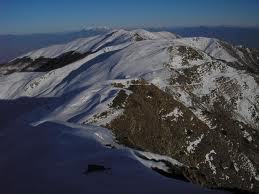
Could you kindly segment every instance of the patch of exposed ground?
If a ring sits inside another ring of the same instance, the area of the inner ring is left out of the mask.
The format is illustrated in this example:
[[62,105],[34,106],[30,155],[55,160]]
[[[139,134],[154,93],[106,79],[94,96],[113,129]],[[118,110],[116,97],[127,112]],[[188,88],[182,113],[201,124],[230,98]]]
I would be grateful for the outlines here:
[[52,59],[48,58],[41,57],[34,60],[30,58],[26,57],[20,58],[3,65],[0,69],[0,73],[6,75],[6,74],[10,74],[16,72],[46,72],[63,67],[74,62],[83,58],[90,54],[90,52],[88,53],[80,54],[82,53],[72,52],[67,52],[62,55]]

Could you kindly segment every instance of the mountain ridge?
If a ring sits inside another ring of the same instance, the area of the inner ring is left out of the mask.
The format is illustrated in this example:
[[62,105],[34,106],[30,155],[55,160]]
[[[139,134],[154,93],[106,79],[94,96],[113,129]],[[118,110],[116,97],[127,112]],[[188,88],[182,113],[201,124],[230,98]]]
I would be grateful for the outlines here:
[[[175,158],[189,170],[182,175],[190,181],[211,188],[224,188],[258,192],[258,150],[259,112],[258,51],[242,47],[237,47],[216,39],[200,38],[183,38],[166,32],[154,33],[143,30],[115,30],[104,35],[100,35],[84,39],[79,39],[67,44],[49,47],[34,51],[19,57],[6,65],[7,69],[0,69],[3,75],[0,76],[0,99],[14,100],[23,97],[37,98],[42,97],[55,97],[57,100],[44,103],[18,115],[16,120],[23,120],[34,125],[39,125],[46,122],[58,121],[89,125],[106,126],[112,130],[120,143],[136,148]],[[64,65],[38,71],[39,67],[50,66],[52,58]],[[71,60],[66,64],[63,57],[65,53]],[[79,56],[71,59],[72,56],[70,52],[79,54]],[[179,137],[178,142],[173,136]]]

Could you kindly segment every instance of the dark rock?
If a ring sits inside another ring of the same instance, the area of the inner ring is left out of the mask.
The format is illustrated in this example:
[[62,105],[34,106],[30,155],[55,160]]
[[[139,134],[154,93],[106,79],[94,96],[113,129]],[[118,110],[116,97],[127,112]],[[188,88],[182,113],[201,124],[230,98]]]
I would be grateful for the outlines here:
[[90,164],[89,163],[88,168],[84,173],[85,174],[87,174],[95,172],[100,172],[108,170],[112,169],[111,168],[107,168],[104,166],[102,165]]

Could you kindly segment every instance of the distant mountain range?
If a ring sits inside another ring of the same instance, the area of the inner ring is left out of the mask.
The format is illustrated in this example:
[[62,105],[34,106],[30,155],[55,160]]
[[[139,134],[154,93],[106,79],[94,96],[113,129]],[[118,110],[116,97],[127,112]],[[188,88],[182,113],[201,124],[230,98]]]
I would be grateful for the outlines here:
[[148,30],[155,31],[159,31],[163,30],[173,32],[178,34],[184,37],[204,37],[215,38],[223,40],[231,43],[235,45],[243,45],[250,48],[259,48],[259,27],[227,27],[223,26],[217,27],[209,27],[202,26],[198,27],[189,27],[167,28],[151,28]]
[[[95,35],[105,34],[112,29],[105,27],[94,27],[92,28],[87,28],[83,30],[71,32],[63,33],[36,34],[26,35],[0,35],[0,63],[6,62],[18,56],[33,50],[55,44],[61,44],[69,42],[78,38],[83,38]],[[247,47],[254,48],[259,48],[259,27],[250,28],[230,27],[188,27],[186,28],[152,28],[146,29],[152,31],[168,31],[176,33],[184,37],[211,37],[220,39],[231,43],[237,45],[243,45]]]

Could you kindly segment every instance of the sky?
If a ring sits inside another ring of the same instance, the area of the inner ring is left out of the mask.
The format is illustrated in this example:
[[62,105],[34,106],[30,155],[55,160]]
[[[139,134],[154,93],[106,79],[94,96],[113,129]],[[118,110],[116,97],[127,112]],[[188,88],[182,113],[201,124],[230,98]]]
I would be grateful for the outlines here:
[[91,26],[126,27],[169,27],[208,26],[259,26],[259,0],[0,0],[0,34],[23,34],[69,31],[77,30]]

